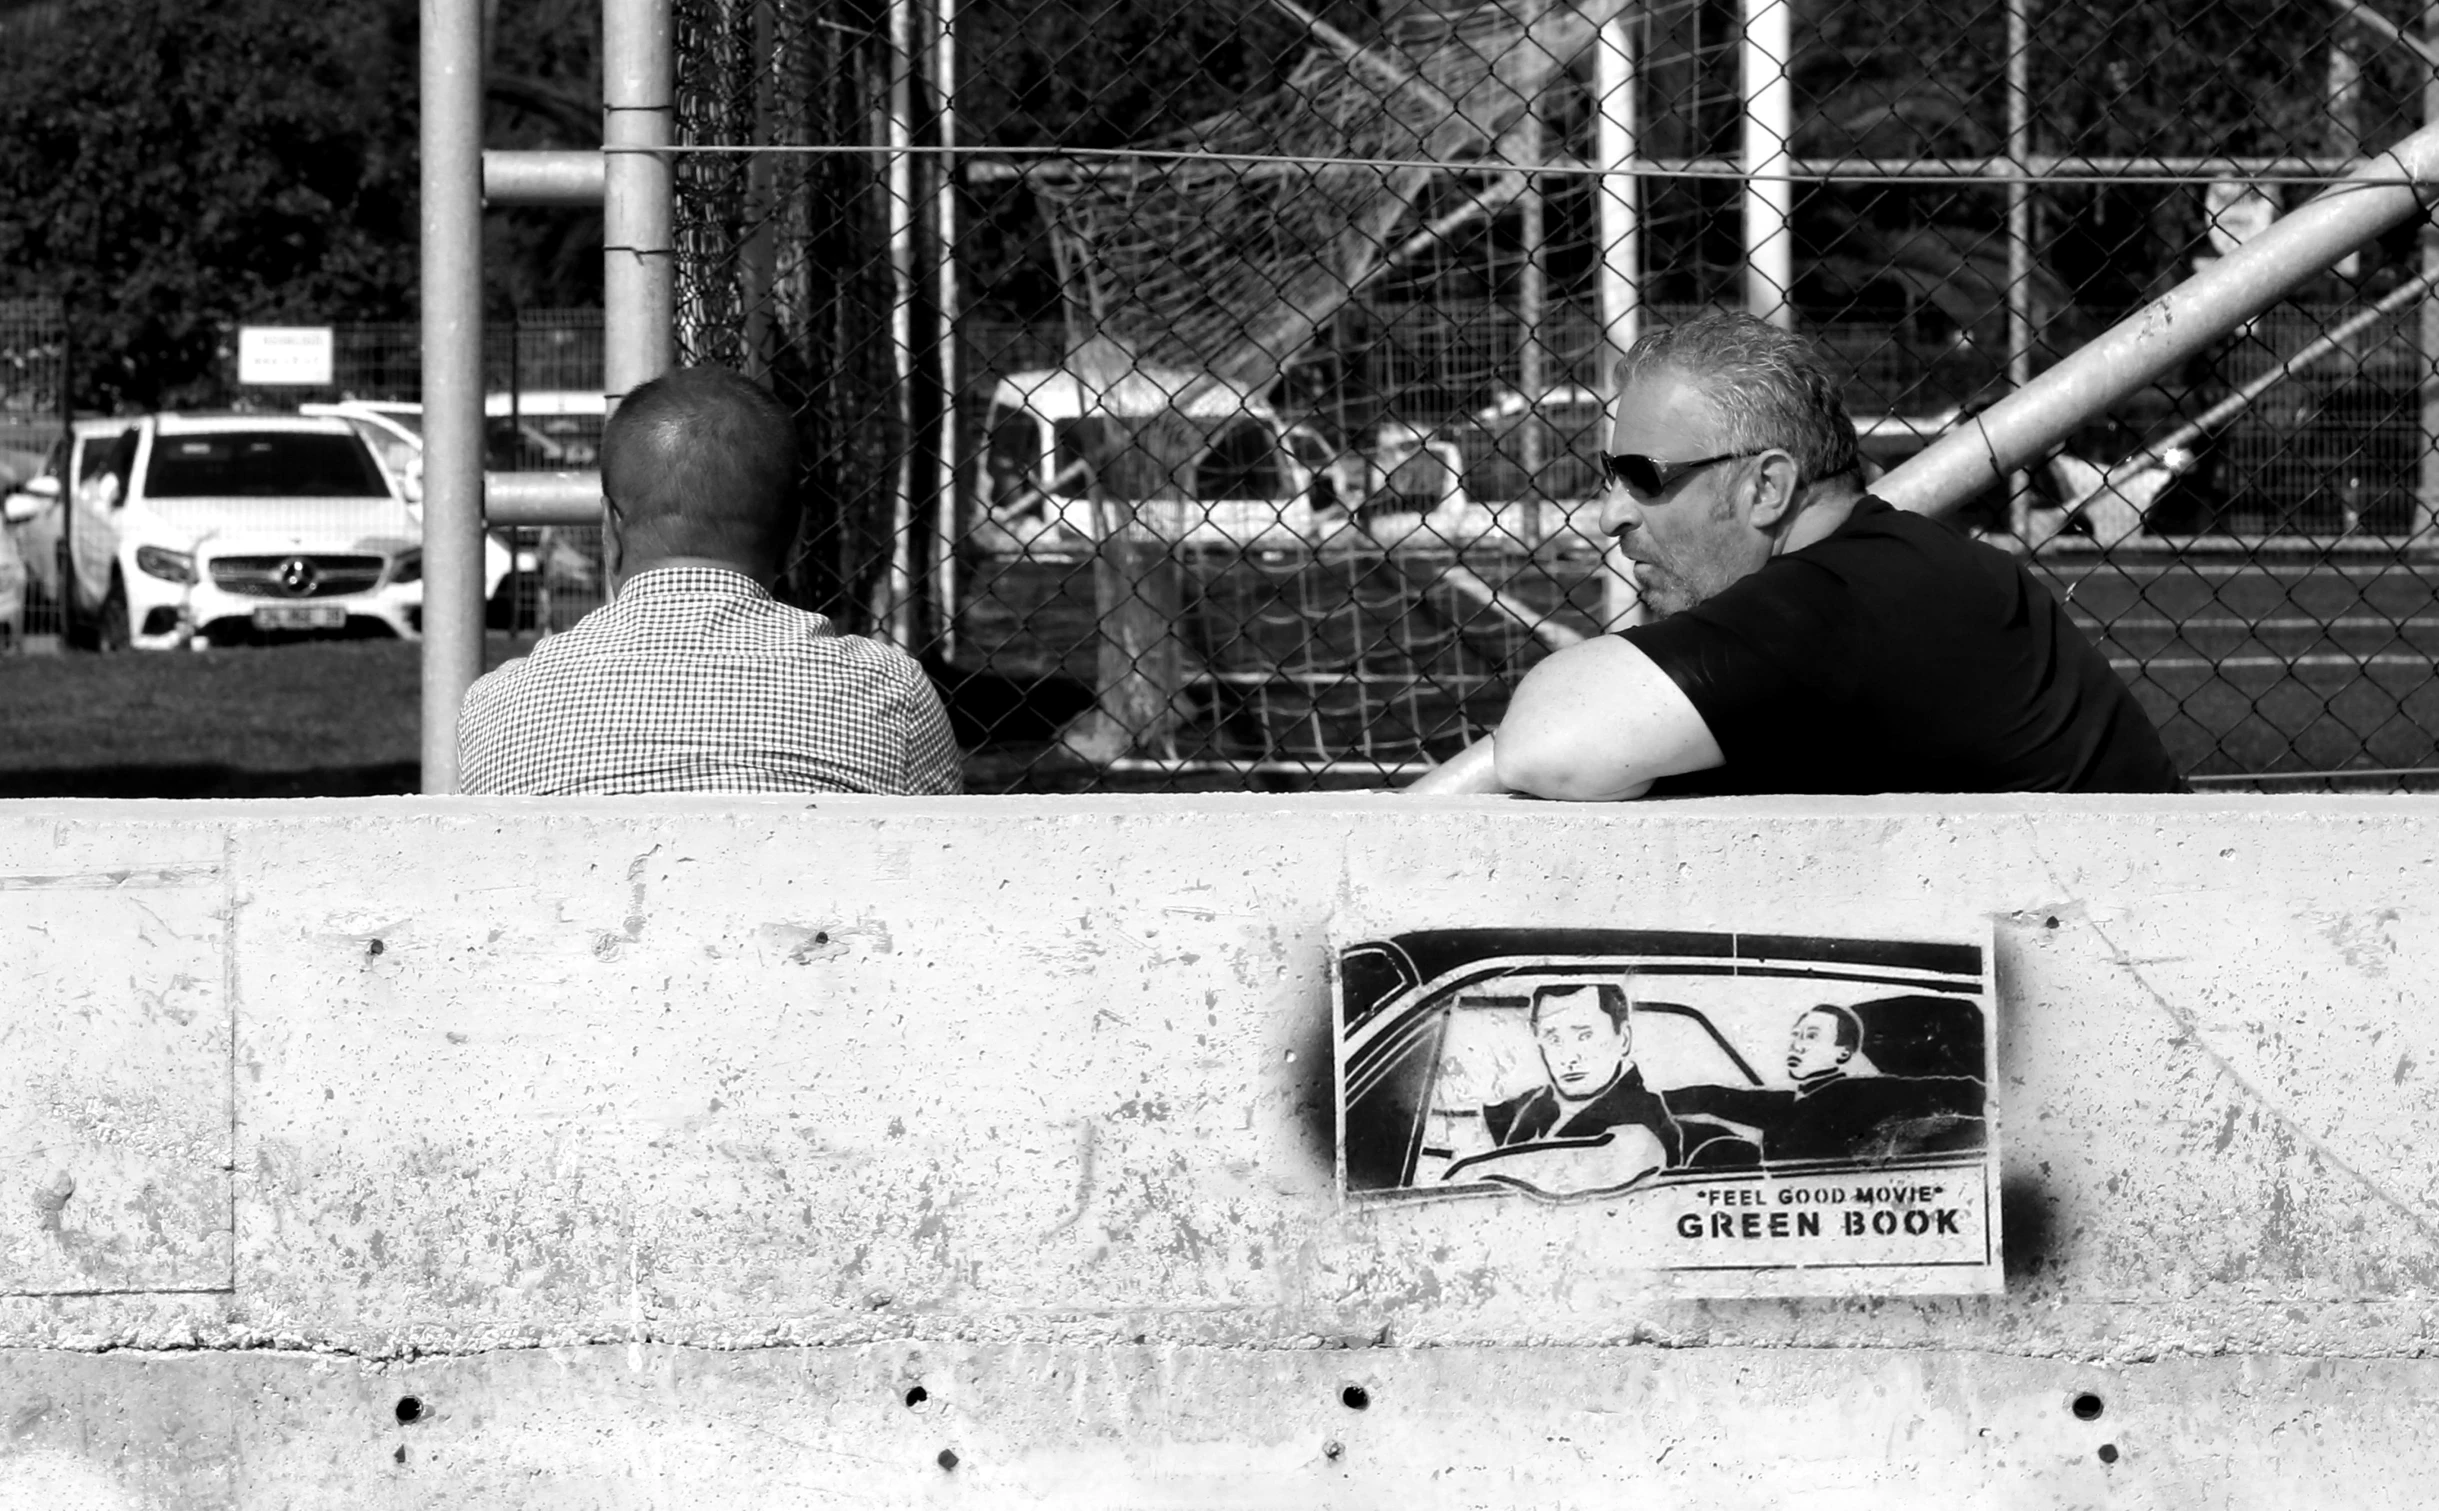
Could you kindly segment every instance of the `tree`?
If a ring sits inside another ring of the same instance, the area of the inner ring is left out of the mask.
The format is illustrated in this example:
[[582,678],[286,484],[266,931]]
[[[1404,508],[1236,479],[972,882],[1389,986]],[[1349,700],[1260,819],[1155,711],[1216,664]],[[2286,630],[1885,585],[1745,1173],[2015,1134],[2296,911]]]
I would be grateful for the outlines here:
[[0,277],[23,292],[58,290],[68,299],[81,359],[75,395],[83,405],[156,407],[218,398],[221,344],[237,318],[402,318],[413,311],[417,244],[413,0],[353,0],[305,9],[277,0],[226,0],[202,8],[152,0],[70,0],[57,25],[32,34],[0,93]]

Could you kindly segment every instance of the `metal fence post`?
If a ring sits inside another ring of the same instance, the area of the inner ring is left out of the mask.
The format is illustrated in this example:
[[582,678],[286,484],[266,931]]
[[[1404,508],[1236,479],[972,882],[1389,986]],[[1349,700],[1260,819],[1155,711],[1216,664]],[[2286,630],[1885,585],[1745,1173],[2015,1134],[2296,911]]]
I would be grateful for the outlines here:
[[604,141],[604,385],[612,407],[625,392],[665,372],[673,362],[675,321],[674,170],[667,149],[673,141],[674,33],[672,0],[603,0]]
[[[1616,365],[1641,333],[1641,182],[1635,170],[1641,151],[1636,43],[1640,12],[1626,9],[1603,24],[1594,43],[1595,159],[1600,171],[1596,215],[1600,268],[1597,280],[1600,319],[1605,338],[1598,384],[1606,413],[1617,397]],[[1641,606],[1637,588],[1616,545],[1610,544],[1601,555],[1599,623],[1606,629],[1622,628],[1639,621]],[[1606,433],[1599,437],[1598,450],[1609,445]]]
[[458,791],[455,719],[465,691],[480,673],[483,647],[482,530],[481,0],[421,0],[420,62],[422,384],[424,412],[424,587],[422,675],[422,790],[432,795]]
[[[57,301],[59,352],[57,395],[61,435],[60,489],[61,535],[56,552],[55,579],[59,586],[58,605],[60,644],[69,644],[76,605],[75,554],[78,472],[74,440],[74,410],[72,392],[73,343],[70,304],[64,290]],[[97,637],[97,642],[107,644],[106,635]],[[103,612],[109,612],[106,599]]]
[[[2418,322],[2420,371],[2419,442],[2414,516],[2409,540],[2426,547],[2439,539],[2439,294],[2421,302]],[[2425,278],[2439,276],[2439,223],[2426,214],[2419,232],[2420,269]],[[2439,125],[2439,71],[2435,71],[2423,85],[2421,99],[2424,131]],[[2425,9],[2422,19],[2426,37],[2439,44],[2439,4]]]
[[[2032,151],[2029,0],[2006,0],[2006,73],[2008,178],[2007,193],[2007,373],[2010,390],[2023,387],[2032,379],[2032,224],[2029,162]],[[2033,496],[2031,475],[2018,469],[2008,479],[2008,516],[2010,533],[2019,540],[2029,540]]]
[[1790,0],[1746,0],[1740,69],[1745,105],[1743,128],[1745,295],[1748,312],[1788,330],[1795,325],[1792,218],[1794,191],[1792,176],[1793,91],[1790,70],[1793,48]]

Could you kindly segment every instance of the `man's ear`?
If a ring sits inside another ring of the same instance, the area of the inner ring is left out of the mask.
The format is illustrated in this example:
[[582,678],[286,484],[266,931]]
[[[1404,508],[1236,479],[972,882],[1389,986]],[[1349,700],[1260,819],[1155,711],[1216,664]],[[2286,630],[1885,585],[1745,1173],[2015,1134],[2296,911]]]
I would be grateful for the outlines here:
[[1766,533],[1774,533],[1791,518],[1801,486],[1798,466],[1791,453],[1772,448],[1759,455],[1752,479],[1753,494],[1748,513],[1749,523]]
[[603,501],[601,537],[605,585],[614,586],[619,577],[624,555],[621,514],[605,495]]

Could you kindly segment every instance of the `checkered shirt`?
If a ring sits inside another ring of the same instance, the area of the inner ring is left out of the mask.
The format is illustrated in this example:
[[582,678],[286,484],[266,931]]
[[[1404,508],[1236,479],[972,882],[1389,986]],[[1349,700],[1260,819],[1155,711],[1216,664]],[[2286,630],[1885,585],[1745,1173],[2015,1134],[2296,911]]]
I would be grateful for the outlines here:
[[467,793],[553,796],[715,791],[940,794],[960,790],[960,762],[938,696],[918,663],[892,647],[836,632],[826,617],[781,605],[749,576],[715,568],[667,568],[640,573],[575,627],[479,679],[464,697],[458,727],[461,784]]

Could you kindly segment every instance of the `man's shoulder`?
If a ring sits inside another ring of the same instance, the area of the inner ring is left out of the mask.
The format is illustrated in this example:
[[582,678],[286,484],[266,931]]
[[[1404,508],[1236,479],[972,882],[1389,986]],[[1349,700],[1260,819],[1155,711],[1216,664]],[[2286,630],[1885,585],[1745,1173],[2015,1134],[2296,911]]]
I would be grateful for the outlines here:
[[544,637],[522,656],[511,658],[477,678],[466,693],[467,706],[502,697],[569,664],[581,662],[599,654],[603,630],[602,619],[613,605],[603,605],[584,616],[576,625]]
[[1960,559],[1982,553],[2003,563],[2010,560],[2002,553],[1942,521],[1891,506],[1873,494],[1862,495],[1845,520],[1828,536],[1789,554],[1785,560],[1823,562],[1867,562],[1895,569],[1904,561],[1918,562],[1925,570],[1937,570]]

